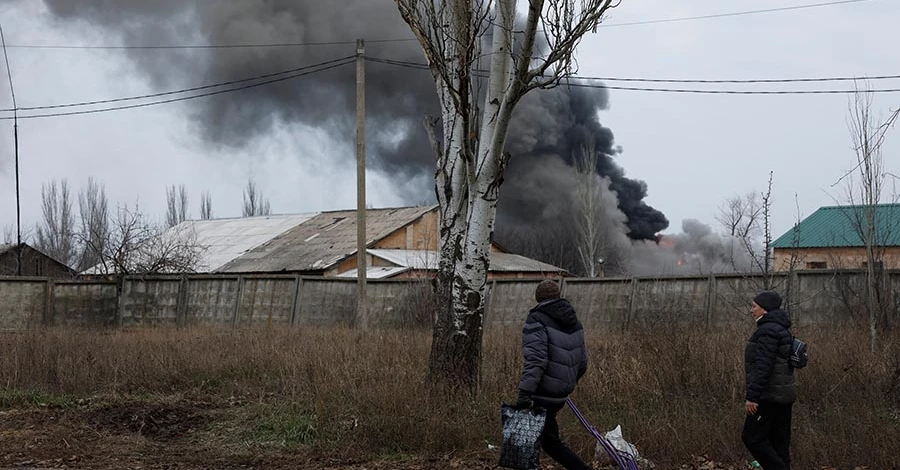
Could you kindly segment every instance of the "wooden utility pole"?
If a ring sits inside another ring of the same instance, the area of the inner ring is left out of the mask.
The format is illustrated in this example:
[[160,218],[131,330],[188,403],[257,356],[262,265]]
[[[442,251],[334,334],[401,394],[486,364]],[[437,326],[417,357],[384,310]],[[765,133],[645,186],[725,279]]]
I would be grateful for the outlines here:
[[5,64],[6,66],[13,106],[13,119],[15,167],[16,195],[16,223],[17,239],[16,256],[17,261],[16,276],[22,276],[22,256],[21,217],[20,192],[19,167],[18,135],[17,106],[8,58],[4,33],[0,25],[0,42],[2,42],[2,46]]
[[356,100],[357,122],[357,240],[358,259],[357,270],[358,275],[357,298],[357,326],[364,330],[368,328],[367,295],[366,288],[367,269],[366,250],[366,216],[365,141],[365,47],[363,39],[358,39],[356,55]]

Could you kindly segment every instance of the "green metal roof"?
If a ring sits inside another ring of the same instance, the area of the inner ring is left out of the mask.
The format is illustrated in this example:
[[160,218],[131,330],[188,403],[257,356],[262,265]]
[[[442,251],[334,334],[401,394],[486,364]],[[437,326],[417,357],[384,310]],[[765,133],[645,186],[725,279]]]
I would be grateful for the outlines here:
[[[864,226],[866,218],[866,208],[872,206],[833,206],[823,207],[804,219],[798,226],[788,231],[773,242],[773,248],[788,248],[859,247],[865,246],[858,227]],[[876,244],[880,246],[900,246],[900,204],[881,204],[875,206]]]

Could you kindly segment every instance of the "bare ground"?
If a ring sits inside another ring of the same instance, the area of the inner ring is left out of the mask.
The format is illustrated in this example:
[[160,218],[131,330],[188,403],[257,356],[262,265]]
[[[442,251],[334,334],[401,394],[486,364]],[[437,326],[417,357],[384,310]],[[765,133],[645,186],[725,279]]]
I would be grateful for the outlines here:
[[428,457],[395,456],[366,461],[331,450],[313,450],[244,438],[240,418],[242,405],[218,404],[199,402],[160,403],[153,401],[92,402],[83,400],[76,405],[63,407],[45,406],[0,411],[0,468],[81,468],[104,469],[237,469],[254,468],[277,469],[321,469],[325,470],[368,469],[375,470],[488,469],[495,468],[496,455],[487,450],[481,455],[451,455]]
[[[80,400],[69,406],[47,405],[0,411],[0,469],[39,469],[60,468],[83,469],[231,469],[379,470],[497,469],[497,451],[487,449],[475,453],[422,457],[398,455],[375,459],[362,459],[339,451],[307,448],[246,436],[246,404],[238,402],[214,403],[180,398],[176,400]],[[681,465],[681,469],[711,470],[742,468],[717,464],[704,457],[697,457],[694,461]],[[545,459],[544,469],[553,470],[560,468]],[[594,461],[594,469],[611,468]]]

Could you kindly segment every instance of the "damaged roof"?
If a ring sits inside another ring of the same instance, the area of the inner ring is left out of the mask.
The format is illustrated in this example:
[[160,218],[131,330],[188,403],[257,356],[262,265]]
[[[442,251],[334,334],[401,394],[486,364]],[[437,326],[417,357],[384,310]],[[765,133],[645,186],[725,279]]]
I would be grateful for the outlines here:
[[[426,269],[437,269],[439,261],[439,253],[431,250],[374,249],[367,249],[368,253],[398,266],[419,270]],[[494,272],[553,273],[559,273],[565,270],[555,266],[515,254],[496,252],[490,252],[490,258],[489,271]]]
[[196,243],[204,248],[201,260],[201,270],[216,271],[224,265],[283,233],[315,217],[316,213],[305,214],[256,216],[252,217],[185,221],[169,230],[188,230],[196,239]]
[[[278,235],[252,250],[216,269],[216,272],[242,273],[247,272],[315,272],[326,271],[357,252],[357,237],[356,210],[322,212]],[[367,209],[366,214],[366,245],[369,246],[437,208],[433,206],[378,209]]]

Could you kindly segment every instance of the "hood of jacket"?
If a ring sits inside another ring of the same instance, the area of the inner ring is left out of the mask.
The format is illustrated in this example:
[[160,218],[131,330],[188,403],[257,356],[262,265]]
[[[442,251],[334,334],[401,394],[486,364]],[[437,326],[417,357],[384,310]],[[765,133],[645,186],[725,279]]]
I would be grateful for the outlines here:
[[538,311],[548,316],[561,327],[566,328],[570,328],[579,324],[578,319],[573,306],[565,299],[560,298],[545,301],[540,303],[531,310]]
[[788,314],[784,311],[780,309],[776,309],[768,312],[760,318],[757,323],[759,327],[760,326],[766,323],[776,323],[782,326],[787,329],[791,328],[792,323]]

